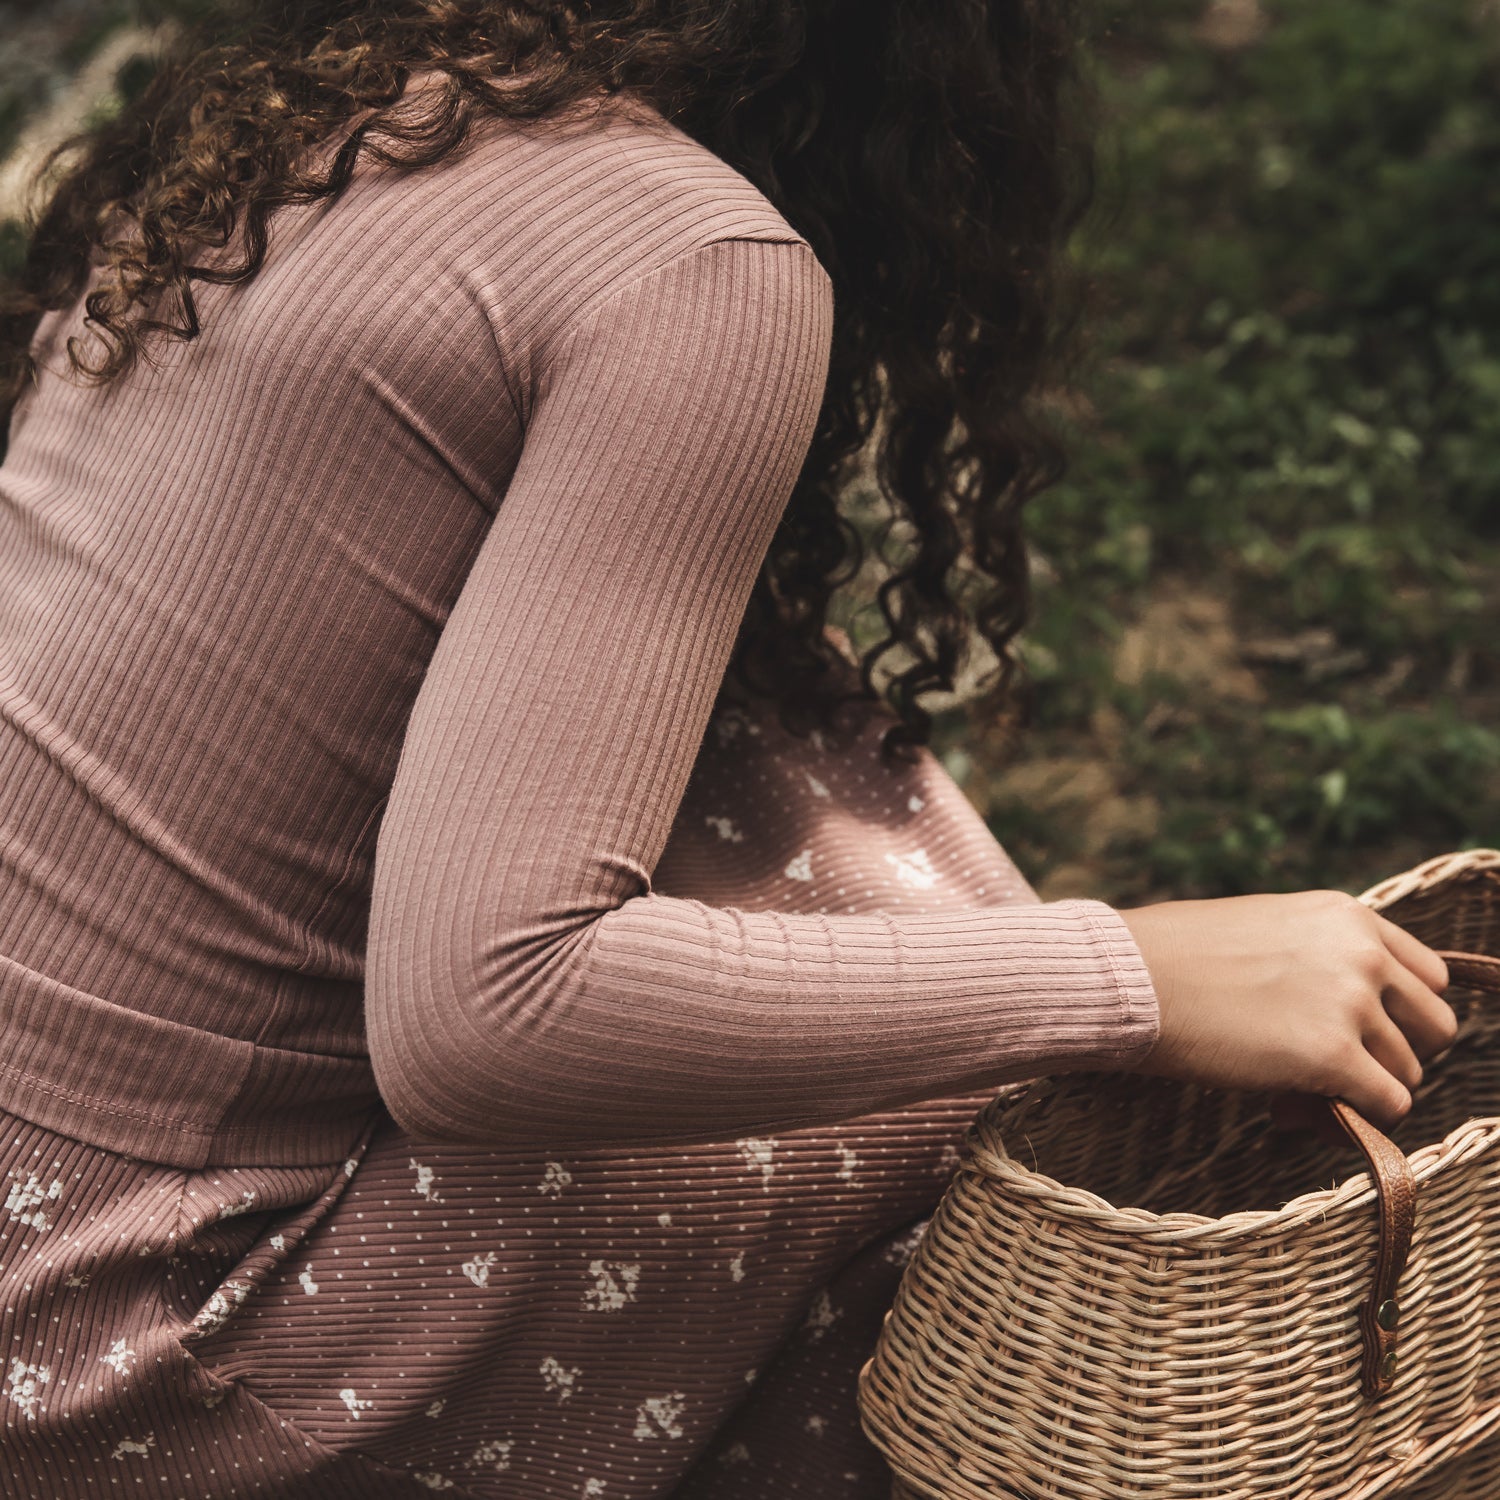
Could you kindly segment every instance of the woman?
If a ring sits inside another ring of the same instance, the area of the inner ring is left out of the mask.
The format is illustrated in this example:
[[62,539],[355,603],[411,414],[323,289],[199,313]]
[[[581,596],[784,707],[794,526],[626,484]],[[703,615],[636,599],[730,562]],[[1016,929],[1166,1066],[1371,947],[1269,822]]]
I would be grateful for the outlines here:
[[[1020,507],[1057,469],[1026,401],[1058,345],[1059,247],[1080,206],[1087,147],[1070,115],[1073,24],[1053,0],[341,1],[260,9],[239,32],[189,44],[124,115],[94,131],[53,190],[5,309],[14,409],[0,487],[0,1086],[7,1189],[3,1464],[7,1496],[548,1496],[883,1496],[889,1477],[857,1429],[852,1382],[968,1117],[996,1085],[1052,1069],[1135,1068],[1232,1085],[1341,1094],[1388,1122],[1454,1025],[1436,955],[1346,897],[1320,892],[1116,911],[1096,901],[1038,902],[925,748],[924,694],[948,687],[973,634],[1007,664],[1026,601]],[[825,630],[830,592],[858,563],[859,541],[836,511],[840,482],[876,430],[873,474],[909,539],[881,601],[888,637],[852,669]]]

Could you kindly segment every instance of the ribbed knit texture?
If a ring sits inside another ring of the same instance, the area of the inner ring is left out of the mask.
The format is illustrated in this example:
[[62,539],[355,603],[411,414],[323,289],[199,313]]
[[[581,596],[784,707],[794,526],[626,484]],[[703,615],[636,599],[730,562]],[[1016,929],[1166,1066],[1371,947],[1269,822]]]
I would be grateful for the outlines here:
[[753,915],[663,896],[650,883],[696,755],[752,582],[802,459],[822,395],[832,313],[829,282],[809,250],[742,177],[642,108],[543,128],[486,127],[466,155],[424,173],[367,169],[333,207],[284,212],[265,271],[247,287],[202,289],[203,337],[154,349],[151,362],[103,391],[67,375],[60,349],[78,314],[42,328],[43,374],[16,414],[0,501],[0,1105],[102,1145],[181,1164],[315,1161],[335,1156],[381,1095],[400,1123],[421,1136],[518,1147],[704,1140],[828,1120],[1059,1066],[1129,1059],[1152,1040],[1155,996],[1123,922],[1098,902],[944,915]]
[[40,380],[18,408],[0,481],[0,1112],[8,1198],[0,1226],[5,1492],[54,1500],[126,1487],[139,1496],[464,1494],[508,1500],[883,1496],[889,1479],[853,1420],[853,1385],[918,1216],[932,1208],[982,1090],[1048,1069],[1128,1063],[1155,1039],[1156,996],[1124,922],[1098,901],[1039,902],[930,753],[891,768],[875,754],[884,714],[841,745],[785,735],[762,705],[710,716],[745,601],[805,451],[821,398],[834,308],[813,253],[741,177],[644,108],[617,102],[592,120],[481,127],[463,155],[413,175],[367,165],[337,203],[279,214],[265,271],[246,287],[201,289],[202,331],[101,390],[70,375],[62,351],[80,313],[52,315],[39,332]]

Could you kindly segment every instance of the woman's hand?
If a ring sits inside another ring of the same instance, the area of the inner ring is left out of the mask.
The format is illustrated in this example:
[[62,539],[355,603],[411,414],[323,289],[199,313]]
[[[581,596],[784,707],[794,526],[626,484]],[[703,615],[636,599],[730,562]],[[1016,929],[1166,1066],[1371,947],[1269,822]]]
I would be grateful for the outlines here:
[[1454,1011],[1438,994],[1448,983],[1447,967],[1432,949],[1348,895],[1333,890],[1166,903],[1120,912],[1136,941],[1158,992],[1161,1029],[1156,1046],[1133,1071],[1231,1087],[1340,1096],[1376,1123],[1390,1125],[1407,1113],[1425,1060],[1452,1043],[1458,1027]]

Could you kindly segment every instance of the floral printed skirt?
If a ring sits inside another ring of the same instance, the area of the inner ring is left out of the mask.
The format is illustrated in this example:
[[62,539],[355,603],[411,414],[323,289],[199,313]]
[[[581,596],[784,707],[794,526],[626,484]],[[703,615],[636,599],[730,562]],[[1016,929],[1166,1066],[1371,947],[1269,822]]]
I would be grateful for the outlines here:
[[383,1116],[341,1161],[319,1168],[173,1169],[122,1157],[0,1114],[7,1196],[0,1224],[0,1278],[3,1282],[0,1490],[10,1500],[57,1500],[110,1493],[178,1500],[252,1496],[363,1500],[441,1492],[458,1497],[724,1498],[817,1497],[886,1500],[890,1474],[858,1429],[853,1379],[870,1350],[923,1216],[936,1200],[977,1097],[812,1132],[669,1152],[528,1162],[477,1148],[417,1148]]

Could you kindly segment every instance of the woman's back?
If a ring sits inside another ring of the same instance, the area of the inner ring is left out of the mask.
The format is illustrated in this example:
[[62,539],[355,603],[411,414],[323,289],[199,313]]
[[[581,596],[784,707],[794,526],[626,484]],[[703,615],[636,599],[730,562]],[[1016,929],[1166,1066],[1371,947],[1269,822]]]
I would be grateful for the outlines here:
[[[593,307],[672,260],[722,239],[796,240],[766,200],[737,174],[645,107],[615,99],[595,118],[528,126],[485,120],[466,151],[415,174],[365,164],[337,203],[281,210],[265,271],[246,287],[199,289],[203,333],[190,343],[160,342],[130,375],[100,389],[68,373],[64,341],[79,332],[78,314],[52,314],[39,332],[40,380],[18,408],[0,484],[0,963],[12,1105],[61,1129],[82,1126],[70,1095],[103,1096],[114,1124],[92,1115],[97,1143],[161,1155],[163,1121],[178,1159],[322,1159],[377,1097],[364,1054],[361,1007],[375,840],[413,703],[446,620],[505,492],[553,352]],[[615,377],[649,400],[652,350]],[[107,1056],[77,1043],[103,1024],[114,1041]]]

